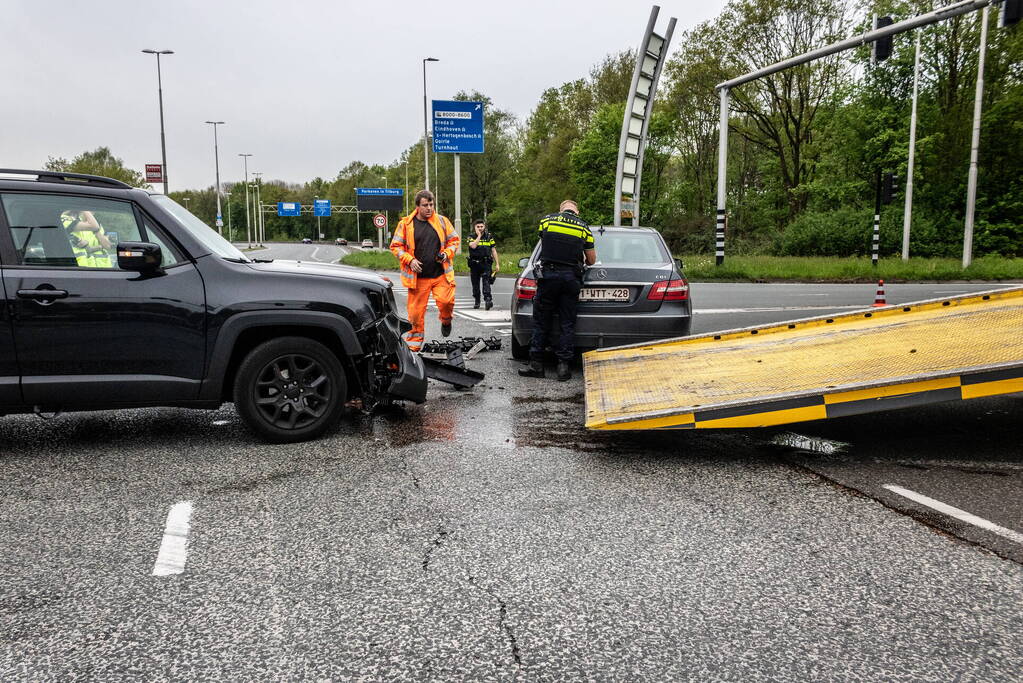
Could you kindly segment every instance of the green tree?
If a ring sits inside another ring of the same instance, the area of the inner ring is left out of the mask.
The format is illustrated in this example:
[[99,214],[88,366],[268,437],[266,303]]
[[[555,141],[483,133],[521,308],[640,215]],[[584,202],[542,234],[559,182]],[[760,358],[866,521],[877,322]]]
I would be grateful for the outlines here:
[[84,152],[69,161],[63,158],[49,157],[45,165],[46,170],[96,175],[112,178],[140,188],[149,188],[142,173],[125,167],[122,160],[115,157],[107,147],[100,147],[93,151]]

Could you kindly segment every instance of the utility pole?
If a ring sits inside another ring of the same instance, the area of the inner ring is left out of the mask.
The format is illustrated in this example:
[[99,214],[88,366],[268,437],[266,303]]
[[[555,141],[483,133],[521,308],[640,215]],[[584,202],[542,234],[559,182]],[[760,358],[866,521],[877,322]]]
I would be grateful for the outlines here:
[[232,219],[231,202],[231,198],[233,195],[233,190],[226,193],[228,197],[227,201],[228,217],[228,241],[233,243],[233,232]]
[[988,6],[984,6],[980,15],[981,29],[975,97],[967,197],[962,265],[965,270],[972,262],[972,250],[978,175],[978,160],[980,136],[982,103],[984,84],[984,74],[988,25]]
[[915,48],[914,73],[910,126],[910,137],[905,195],[903,235],[902,256],[902,261],[908,261],[909,257],[911,222],[913,189],[917,113],[919,68],[921,48],[921,29],[917,29]]
[[243,157],[245,172],[245,192],[246,214],[246,222],[248,249],[252,249],[252,224],[250,212],[249,189],[249,184],[247,166],[247,158],[252,156],[252,154],[240,153],[237,155]]
[[256,193],[255,198],[257,210],[257,242],[260,247],[265,246],[265,237],[262,206],[261,201],[261,178],[262,172],[254,172],[253,175],[256,179]]
[[224,125],[224,121],[206,121],[207,124],[213,125],[214,138],[215,144],[215,167],[216,189],[217,206],[216,225],[220,234],[222,235],[223,222],[222,218],[221,193],[219,175],[219,155],[217,137],[217,125]]
[[428,155],[429,137],[428,128],[427,105],[426,62],[437,62],[439,59],[428,57],[423,59],[423,101],[424,123],[424,166],[425,182],[424,189],[429,190],[429,162]]
[[160,56],[165,55],[174,54],[173,50],[161,50],[143,49],[142,53],[153,54],[156,56],[158,75],[158,89],[161,139],[162,162],[163,166],[162,170],[164,191],[164,195],[168,195],[168,177],[166,155],[163,106],[162,101],[162,78],[160,64]]

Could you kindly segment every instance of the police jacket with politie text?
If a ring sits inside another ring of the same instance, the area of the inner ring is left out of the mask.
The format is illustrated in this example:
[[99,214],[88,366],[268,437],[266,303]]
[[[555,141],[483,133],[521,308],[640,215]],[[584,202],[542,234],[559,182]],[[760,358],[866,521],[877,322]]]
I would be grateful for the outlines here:
[[572,211],[564,211],[544,216],[540,221],[538,230],[540,234],[541,244],[539,260],[545,264],[556,263],[574,266],[582,264],[584,250],[594,249],[594,239],[590,226]]

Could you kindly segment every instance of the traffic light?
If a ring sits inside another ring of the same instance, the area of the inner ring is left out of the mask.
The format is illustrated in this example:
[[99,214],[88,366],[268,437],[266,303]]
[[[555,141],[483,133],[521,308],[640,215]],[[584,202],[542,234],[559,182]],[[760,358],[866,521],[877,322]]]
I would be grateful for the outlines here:
[[1020,21],[1023,16],[1023,0],[1004,0],[1000,14],[999,26],[1003,28],[1014,25]]
[[899,178],[893,172],[887,172],[883,174],[882,181],[881,196],[882,204],[887,205],[891,204],[893,201],[893,195],[898,189]]
[[[890,35],[879,39],[872,42],[871,51],[871,64],[874,65],[886,59],[891,55],[893,42],[893,36]],[[889,16],[874,17],[874,28],[875,30],[889,26],[893,24],[893,19]]]

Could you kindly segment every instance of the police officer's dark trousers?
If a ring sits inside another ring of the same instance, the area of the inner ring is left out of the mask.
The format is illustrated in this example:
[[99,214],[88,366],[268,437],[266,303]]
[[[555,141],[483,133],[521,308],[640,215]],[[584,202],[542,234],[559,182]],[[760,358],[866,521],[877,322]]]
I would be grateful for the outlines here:
[[476,304],[479,304],[481,300],[481,283],[483,301],[488,302],[492,302],[492,294],[490,278],[491,274],[491,261],[484,262],[470,261],[470,275],[472,287],[472,294]]
[[534,326],[530,349],[531,360],[542,360],[543,353],[552,336],[553,317],[554,313],[558,314],[560,325],[560,335],[555,347],[555,353],[559,361],[571,362],[574,350],[574,334],[581,284],[581,280],[575,269],[570,266],[544,266],[543,277],[537,281],[537,291],[534,298],[533,317]]

